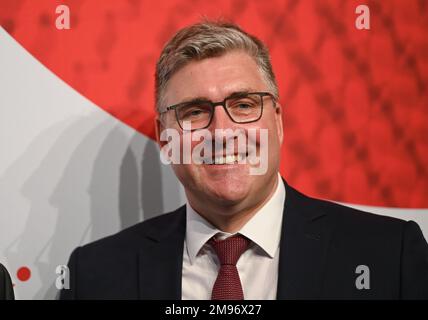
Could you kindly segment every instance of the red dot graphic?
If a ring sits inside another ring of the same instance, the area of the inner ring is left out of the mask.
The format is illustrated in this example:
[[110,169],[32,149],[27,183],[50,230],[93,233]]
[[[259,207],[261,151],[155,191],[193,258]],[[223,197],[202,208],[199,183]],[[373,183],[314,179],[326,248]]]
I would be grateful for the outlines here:
[[17,278],[21,281],[27,281],[31,276],[31,272],[29,268],[24,266],[20,268],[19,268],[17,272]]

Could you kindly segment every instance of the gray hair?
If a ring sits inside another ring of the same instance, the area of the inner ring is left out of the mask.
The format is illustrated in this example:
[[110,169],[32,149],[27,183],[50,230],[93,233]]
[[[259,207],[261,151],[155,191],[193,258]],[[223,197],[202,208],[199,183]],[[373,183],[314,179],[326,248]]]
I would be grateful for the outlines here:
[[164,92],[169,81],[173,74],[190,62],[196,60],[201,60],[207,58],[217,57],[234,50],[242,50],[250,55],[256,62],[266,82],[276,99],[278,96],[278,88],[272,67],[268,50],[266,46],[256,37],[247,33],[234,23],[223,22],[204,21],[199,23],[186,27],[178,31],[167,43],[163,49],[156,66],[155,81],[155,91],[156,107],[158,112],[162,111],[163,104]]

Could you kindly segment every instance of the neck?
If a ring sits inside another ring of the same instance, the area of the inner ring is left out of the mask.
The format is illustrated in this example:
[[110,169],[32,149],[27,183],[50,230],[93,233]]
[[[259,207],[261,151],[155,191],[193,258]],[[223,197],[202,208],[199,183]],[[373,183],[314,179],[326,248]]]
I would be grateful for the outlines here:
[[[240,230],[271,198],[275,192],[278,184],[278,178],[276,174],[274,179],[272,180],[266,188],[267,192],[263,194],[260,200],[254,203],[249,204],[244,201],[230,205],[222,205],[222,203],[214,202],[210,202],[208,206],[206,201],[197,201],[198,198],[187,195],[189,203],[194,210],[214,226],[223,232],[234,233]],[[228,212],[224,215],[218,214],[220,212]]]

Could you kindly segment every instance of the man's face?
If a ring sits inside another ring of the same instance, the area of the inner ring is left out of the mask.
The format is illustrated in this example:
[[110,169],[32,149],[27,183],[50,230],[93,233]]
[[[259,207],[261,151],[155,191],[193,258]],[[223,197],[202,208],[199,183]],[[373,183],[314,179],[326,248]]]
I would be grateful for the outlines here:
[[[173,170],[185,188],[186,194],[192,204],[193,198],[208,205],[215,204],[225,206],[241,205],[242,208],[248,207],[266,197],[266,189],[276,180],[279,167],[280,152],[283,136],[280,106],[274,107],[271,97],[263,97],[263,115],[259,121],[245,124],[234,123],[221,106],[216,106],[211,125],[206,129],[211,132],[214,140],[216,129],[244,129],[247,134],[249,129],[257,129],[257,140],[248,143],[255,143],[257,155],[267,155],[267,171],[262,175],[250,174],[251,164],[217,164],[172,164]],[[214,102],[221,101],[235,92],[247,91],[252,92],[270,92],[269,88],[256,63],[249,55],[241,51],[234,51],[218,57],[191,62],[174,74],[170,80],[165,91],[165,102],[166,106],[172,105],[201,97]],[[163,124],[158,122],[158,131],[168,128],[178,129],[182,139],[187,135],[193,135],[198,131],[188,132],[183,132],[177,124],[174,111],[167,111]],[[267,129],[268,139],[265,145],[260,143],[259,129]],[[199,140],[190,142],[192,149],[201,142]],[[213,154],[217,151],[213,149]]]

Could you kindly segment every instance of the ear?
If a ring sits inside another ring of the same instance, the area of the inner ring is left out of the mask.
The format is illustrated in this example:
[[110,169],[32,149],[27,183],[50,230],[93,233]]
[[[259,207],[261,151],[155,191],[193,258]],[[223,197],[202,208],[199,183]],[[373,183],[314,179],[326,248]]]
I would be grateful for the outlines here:
[[275,114],[278,137],[281,145],[282,145],[284,136],[283,135],[283,115],[282,106],[281,104],[277,102],[276,104],[276,108],[275,110],[276,114]]
[[160,148],[161,148],[168,142],[166,141],[161,141],[160,138],[161,133],[164,128],[164,127],[161,120],[159,115],[157,115],[154,120],[155,122],[155,129],[156,141]]

